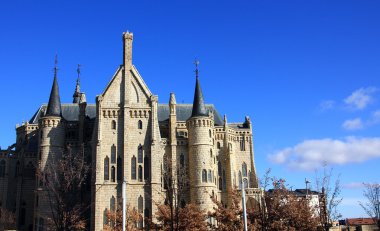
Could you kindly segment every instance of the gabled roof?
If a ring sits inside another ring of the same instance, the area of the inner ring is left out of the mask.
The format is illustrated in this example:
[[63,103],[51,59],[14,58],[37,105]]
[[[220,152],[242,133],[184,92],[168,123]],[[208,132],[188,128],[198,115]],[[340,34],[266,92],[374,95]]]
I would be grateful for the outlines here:
[[375,219],[369,218],[349,218],[347,219],[346,220],[346,225],[350,226],[361,225],[376,225],[377,223]]

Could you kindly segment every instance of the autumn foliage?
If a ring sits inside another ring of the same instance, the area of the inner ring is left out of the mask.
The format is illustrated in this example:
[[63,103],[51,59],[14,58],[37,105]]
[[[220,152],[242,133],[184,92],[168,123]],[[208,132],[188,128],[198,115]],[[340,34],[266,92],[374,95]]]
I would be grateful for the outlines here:
[[188,204],[184,207],[175,207],[174,215],[174,220],[172,219],[170,207],[167,205],[159,205],[157,210],[156,216],[158,223],[153,225],[156,230],[171,231],[171,230],[192,231],[204,231],[208,230],[207,227],[206,216],[205,212],[199,209],[199,207],[193,204]]
[[310,207],[308,198],[304,197],[298,197],[286,188],[282,180],[281,183],[276,185],[274,189],[265,194],[265,212],[262,208],[256,211],[252,210],[248,212],[251,223],[251,229],[254,230],[282,231],[282,230],[301,231],[310,231],[317,230],[319,220],[314,210],[315,208]]
[[231,198],[231,204],[228,206],[219,201],[214,197],[210,197],[215,204],[214,211],[208,213],[208,215],[216,220],[216,224],[210,224],[211,230],[229,231],[232,230],[243,230],[242,211],[240,206],[241,202],[241,198],[237,190],[232,190],[230,200]]
[[[104,225],[103,230],[106,231],[122,231],[122,218],[123,218],[121,202],[118,207],[115,211],[109,210],[106,211],[106,215],[107,223]],[[128,204],[126,207],[126,230],[131,231],[139,230],[138,229],[137,224],[142,221],[142,215],[138,213],[136,209],[132,209]]]

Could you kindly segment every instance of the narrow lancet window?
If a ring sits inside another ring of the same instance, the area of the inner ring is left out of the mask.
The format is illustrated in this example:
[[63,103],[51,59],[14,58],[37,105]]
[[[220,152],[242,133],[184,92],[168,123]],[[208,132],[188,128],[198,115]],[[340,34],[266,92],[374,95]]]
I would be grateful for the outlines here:
[[138,148],[138,163],[143,163],[143,146],[142,148],[141,143]]
[[136,158],[134,155],[131,159],[131,176],[132,180],[136,180]]
[[207,170],[203,169],[202,172],[202,182],[206,183],[207,181]]
[[109,158],[107,155],[106,158],[104,160],[104,180],[109,180]]

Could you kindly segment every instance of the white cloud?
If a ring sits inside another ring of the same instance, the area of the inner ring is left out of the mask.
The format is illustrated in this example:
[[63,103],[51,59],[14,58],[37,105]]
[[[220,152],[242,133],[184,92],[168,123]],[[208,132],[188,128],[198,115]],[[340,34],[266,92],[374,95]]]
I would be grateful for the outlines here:
[[369,87],[365,88],[361,88],[355,91],[343,101],[351,108],[357,110],[361,110],[367,107],[373,100],[372,94],[378,90],[374,87]]
[[269,160],[273,163],[282,164],[291,169],[302,170],[314,170],[326,164],[337,164],[341,165],[345,164],[362,162],[367,160],[380,157],[380,137],[365,138],[355,137],[348,137],[342,140],[332,139],[324,139],[306,140],[292,147],[288,147],[275,153],[268,155]]
[[371,123],[374,124],[380,123],[380,110],[376,110],[378,111],[374,111],[372,114]]
[[335,104],[335,101],[331,100],[325,100],[321,102],[319,106],[320,111],[326,111],[334,108]]
[[353,119],[344,121],[344,123],[342,125],[343,128],[347,130],[358,130],[363,128],[363,123],[361,119],[360,118],[357,118]]
[[344,183],[343,188],[350,189],[354,189],[363,188],[364,186],[363,187],[363,182],[353,182],[349,183],[345,184]]

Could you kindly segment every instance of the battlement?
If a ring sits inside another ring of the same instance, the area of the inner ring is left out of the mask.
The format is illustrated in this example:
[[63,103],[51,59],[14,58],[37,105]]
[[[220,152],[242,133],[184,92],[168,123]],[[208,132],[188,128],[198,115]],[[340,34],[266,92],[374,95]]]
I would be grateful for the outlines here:
[[123,38],[126,39],[133,40],[133,33],[131,32],[127,32],[129,31],[123,33]]
[[191,117],[186,123],[186,124],[188,128],[201,127],[214,127],[214,124],[213,117]]
[[47,127],[57,127],[61,124],[63,123],[62,118],[60,117],[54,117],[50,116],[48,117],[44,117],[40,119],[40,126],[44,128]]

